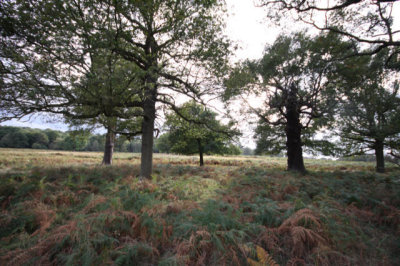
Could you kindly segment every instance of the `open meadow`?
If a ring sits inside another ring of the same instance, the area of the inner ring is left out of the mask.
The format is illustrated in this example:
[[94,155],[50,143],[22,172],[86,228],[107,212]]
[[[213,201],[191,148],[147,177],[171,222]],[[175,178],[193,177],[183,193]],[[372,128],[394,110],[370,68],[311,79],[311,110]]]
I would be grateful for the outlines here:
[[198,167],[198,157],[155,154],[152,181],[139,181],[140,154],[115,153],[112,166],[101,166],[102,153],[9,149],[0,149],[0,265],[276,265],[393,265],[400,265],[400,168],[388,165],[386,174],[374,173],[374,163],[332,161],[328,160],[306,160],[307,175],[285,171],[287,159],[268,157],[221,157],[205,156],[205,167]]

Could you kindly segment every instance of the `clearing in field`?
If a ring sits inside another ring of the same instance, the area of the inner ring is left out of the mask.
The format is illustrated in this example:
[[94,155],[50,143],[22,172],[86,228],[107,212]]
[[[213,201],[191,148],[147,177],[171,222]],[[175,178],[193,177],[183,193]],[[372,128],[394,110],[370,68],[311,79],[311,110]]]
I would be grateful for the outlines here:
[[385,174],[374,173],[374,164],[323,160],[306,160],[307,175],[285,171],[286,159],[263,157],[205,157],[205,167],[197,167],[197,157],[155,154],[153,179],[149,181],[138,181],[140,158],[139,154],[116,153],[113,166],[100,166],[102,153],[0,149],[0,265],[110,265],[354,265],[400,265],[400,169],[389,166]]

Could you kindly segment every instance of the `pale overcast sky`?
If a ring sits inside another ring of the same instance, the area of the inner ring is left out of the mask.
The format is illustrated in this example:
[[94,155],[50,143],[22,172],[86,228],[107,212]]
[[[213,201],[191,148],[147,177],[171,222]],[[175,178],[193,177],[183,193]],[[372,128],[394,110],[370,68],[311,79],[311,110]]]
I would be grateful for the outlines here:
[[236,58],[240,60],[247,59],[247,58],[252,59],[260,58],[266,44],[268,43],[272,44],[279,32],[279,30],[275,27],[266,24],[266,13],[263,8],[255,7],[252,0],[227,0],[227,7],[229,12],[229,16],[227,20],[227,34],[233,41],[238,43],[240,48],[236,53]]

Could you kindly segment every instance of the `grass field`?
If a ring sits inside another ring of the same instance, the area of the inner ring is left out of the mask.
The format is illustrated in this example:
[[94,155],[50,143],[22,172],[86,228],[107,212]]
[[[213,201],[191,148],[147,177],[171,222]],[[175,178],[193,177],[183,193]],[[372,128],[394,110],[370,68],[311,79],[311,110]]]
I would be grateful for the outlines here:
[[302,175],[285,171],[285,158],[253,157],[205,157],[205,167],[198,167],[198,157],[155,154],[153,179],[149,181],[138,181],[140,154],[116,153],[113,166],[100,166],[102,153],[0,149],[0,265],[263,265],[363,265],[400,265],[400,169],[389,165],[386,174],[374,174],[374,164],[323,160],[306,160],[308,174]]

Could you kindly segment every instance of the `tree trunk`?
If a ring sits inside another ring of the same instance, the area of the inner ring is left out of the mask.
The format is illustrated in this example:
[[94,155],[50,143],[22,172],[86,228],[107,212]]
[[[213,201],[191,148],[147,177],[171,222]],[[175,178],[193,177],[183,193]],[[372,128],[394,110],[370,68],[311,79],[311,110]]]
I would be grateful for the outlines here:
[[286,106],[286,116],[287,122],[285,130],[286,134],[287,142],[286,142],[288,161],[288,170],[298,171],[304,173],[306,172],[302,153],[302,149],[301,132],[302,126],[300,122],[300,118],[298,109],[297,92],[297,88],[293,85],[292,85],[288,94]]
[[157,98],[157,75],[152,68],[157,69],[158,65],[157,60],[157,52],[156,52],[158,48],[155,41],[154,37],[151,32],[146,38],[145,53],[149,60],[146,65],[146,69],[147,73],[144,79],[145,83],[145,89],[143,105],[143,110],[142,135],[141,158],[141,163],[140,178],[151,179],[152,170],[153,166],[152,159],[153,159],[154,125],[156,113],[156,109],[155,106]]
[[142,124],[142,136],[141,159],[141,168],[140,177],[142,178],[151,179],[152,170],[153,164],[152,165],[153,151],[153,138],[155,115],[156,111],[155,106],[156,99],[155,98],[155,90],[150,91],[152,92],[147,93],[146,97],[144,101],[143,108],[144,116]]
[[203,147],[201,143],[201,140],[199,139],[197,139],[199,152],[200,160],[200,166],[203,166],[204,165],[203,154]]
[[106,137],[105,147],[102,164],[106,165],[110,165],[112,164],[112,160],[114,148],[115,138],[115,131],[114,133],[115,128],[114,126],[110,126],[109,128],[108,126]]
[[383,141],[379,140],[376,140],[374,146],[376,158],[376,172],[383,173],[385,172],[384,152],[384,148]]

